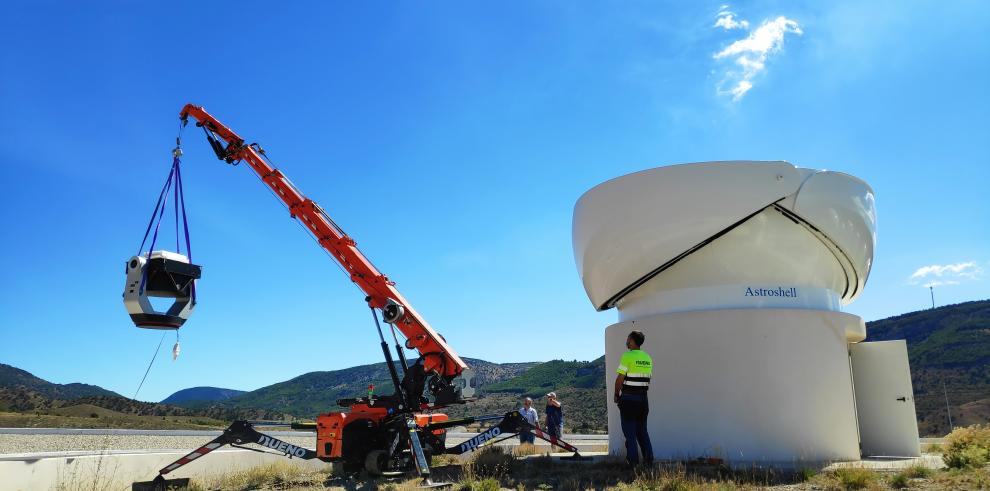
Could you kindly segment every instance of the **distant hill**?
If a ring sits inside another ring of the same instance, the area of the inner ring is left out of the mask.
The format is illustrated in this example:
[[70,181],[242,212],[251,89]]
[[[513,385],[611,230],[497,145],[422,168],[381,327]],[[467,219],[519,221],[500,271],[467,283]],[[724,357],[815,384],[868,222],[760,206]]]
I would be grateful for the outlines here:
[[245,393],[245,391],[222,388],[203,386],[183,389],[172,394],[160,402],[163,404],[170,404],[177,405],[182,403],[195,402],[203,402],[222,401]]
[[[343,398],[357,397],[367,393],[367,387],[373,384],[377,394],[392,394],[393,388],[386,364],[382,362],[339,370],[310,372],[289,380],[258,389],[217,403],[227,408],[252,407],[289,413],[301,417],[312,418],[321,413],[338,408],[336,401]],[[517,363],[499,364],[477,359],[465,358],[466,362],[475,370],[475,385],[480,388],[517,376],[539,363]],[[204,407],[202,402],[179,403],[192,408]]]
[[949,429],[945,398],[947,394],[955,425],[987,421],[990,414],[990,299],[950,305],[906,314],[867,323],[867,341],[902,339],[907,341],[920,431],[922,435],[945,435]]
[[0,363],[0,388],[14,388],[21,387],[45,397],[53,399],[72,399],[89,396],[123,397],[116,393],[97,386],[79,383],[57,384],[43,380],[24,370],[8,365]]
[[599,389],[605,390],[604,368],[606,359],[603,356],[593,361],[574,361],[554,360],[536,365],[519,375],[510,379],[483,387],[482,390],[487,393],[507,392],[517,394],[521,396],[542,397],[547,393],[553,391],[558,391],[564,388]]
[[[24,370],[0,363],[0,412],[19,413],[29,413],[46,422],[58,424],[58,419],[44,418],[42,416],[79,416],[84,413],[94,418],[93,424],[100,425],[99,417],[110,418],[101,422],[105,424],[120,424],[138,427],[152,427],[152,423],[138,420],[132,417],[161,417],[165,427],[191,427],[200,426],[200,421],[194,418],[206,418],[209,425],[240,419],[286,420],[294,417],[279,411],[246,407],[227,407],[205,402],[201,407],[193,409],[166,404],[151,403],[133,400],[97,386],[78,383],[68,384],[55,384],[44,380]],[[22,418],[15,418],[16,423],[32,424],[29,420]],[[179,418],[184,422],[164,421],[167,417]]]

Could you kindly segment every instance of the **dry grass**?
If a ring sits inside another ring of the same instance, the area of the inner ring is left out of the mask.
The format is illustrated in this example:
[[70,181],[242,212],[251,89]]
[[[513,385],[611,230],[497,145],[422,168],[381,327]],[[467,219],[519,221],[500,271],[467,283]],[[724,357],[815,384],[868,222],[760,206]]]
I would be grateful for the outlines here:
[[83,465],[73,465],[59,467],[56,483],[53,487],[53,491],[109,491],[115,488],[114,483],[118,465],[105,463],[102,456],[96,459],[95,465],[91,466]]
[[251,468],[245,471],[235,472],[204,481],[192,482],[190,486],[190,490],[219,489],[236,491],[258,489],[290,489],[322,487],[327,478],[327,472],[306,469],[289,462],[279,462]]
[[542,454],[546,454],[548,451],[541,451],[537,446],[533,444],[525,443],[517,446],[512,451],[513,455],[520,457],[527,456]]
[[985,467],[978,469],[950,469],[934,473],[933,477],[931,481],[935,489],[959,490],[978,489],[990,489],[990,469]]
[[870,469],[855,467],[844,467],[833,470],[818,475],[812,478],[809,482],[827,491],[873,490],[878,489],[882,489],[880,485],[881,481],[878,473]]
[[501,478],[509,474],[514,468],[518,462],[516,458],[502,446],[489,445],[475,452],[471,460],[462,467],[464,476],[467,480],[473,480],[491,478]]
[[[941,490],[970,489],[990,489],[990,468],[935,471],[919,466],[908,467],[895,474],[886,474],[860,467],[845,467],[817,474],[810,470],[787,472],[762,469],[735,471],[712,465],[685,465],[669,463],[650,468],[631,469],[622,462],[614,460],[574,463],[539,455],[517,456],[507,448],[493,446],[483,448],[461,463],[453,459],[443,464],[449,456],[435,457],[433,481],[455,483],[450,489],[467,491],[526,490],[571,490],[730,491],[751,491],[768,488],[791,491],[844,491],[901,489]],[[324,490],[328,489],[410,491],[417,490],[421,482],[418,478],[391,479],[373,478],[363,474],[347,477],[331,477],[325,472],[307,471],[287,464],[266,466],[211,482],[194,484],[190,489],[197,491],[218,489],[240,491],[251,489],[306,490]]]

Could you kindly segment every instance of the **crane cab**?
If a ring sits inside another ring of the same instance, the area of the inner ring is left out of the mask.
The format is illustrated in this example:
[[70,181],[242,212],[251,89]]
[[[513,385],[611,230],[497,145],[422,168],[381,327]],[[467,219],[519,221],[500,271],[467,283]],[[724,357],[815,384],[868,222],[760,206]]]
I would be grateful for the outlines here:
[[[195,281],[201,277],[201,266],[192,264],[187,256],[167,251],[153,251],[148,256],[141,255],[132,257],[126,264],[126,280],[123,298],[125,306],[136,327],[152,329],[179,329],[188,318],[195,306]],[[172,305],[165,312],[156,310],[150,298],[175,298]]]

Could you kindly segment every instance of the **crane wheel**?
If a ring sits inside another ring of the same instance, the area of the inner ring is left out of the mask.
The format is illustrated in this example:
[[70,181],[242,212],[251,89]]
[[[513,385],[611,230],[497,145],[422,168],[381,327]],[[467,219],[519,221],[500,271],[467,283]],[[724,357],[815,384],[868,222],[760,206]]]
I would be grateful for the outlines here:
[[383,450],[372,450],[367,455],[365,459],[365,470],[373,475],[384,475],[386,472],[388,457],[387,453]]

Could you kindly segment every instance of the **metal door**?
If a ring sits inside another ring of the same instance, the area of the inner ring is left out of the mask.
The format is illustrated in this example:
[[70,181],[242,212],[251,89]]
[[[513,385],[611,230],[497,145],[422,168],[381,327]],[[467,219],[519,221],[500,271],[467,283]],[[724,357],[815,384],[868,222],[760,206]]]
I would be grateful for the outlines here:
[[920,445],[907,350],[905,340],[866,342],[851,345],[851,353],[857,414],[863,456],[883,456],[916,457],[920,455]]

